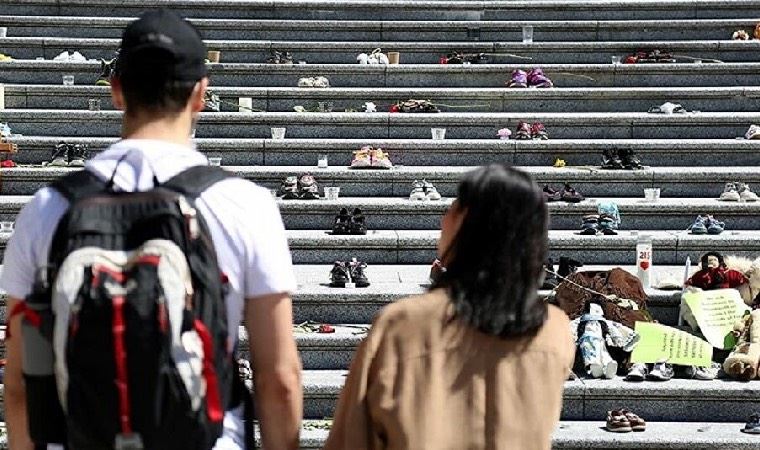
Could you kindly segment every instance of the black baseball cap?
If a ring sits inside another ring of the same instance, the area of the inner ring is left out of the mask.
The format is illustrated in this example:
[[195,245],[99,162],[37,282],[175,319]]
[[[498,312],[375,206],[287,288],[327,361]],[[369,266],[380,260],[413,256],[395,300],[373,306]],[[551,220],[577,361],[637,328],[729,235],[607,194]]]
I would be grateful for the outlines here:
[[137,20],[129,24],[123,33],[116,71],[117,77],[135,79],[158,79],[176,81],[197,81],[207,76],[208,72],[205,64],[206,48],[198,31],[188,22],[173,12],[166,9],[160,9],[145,13]]

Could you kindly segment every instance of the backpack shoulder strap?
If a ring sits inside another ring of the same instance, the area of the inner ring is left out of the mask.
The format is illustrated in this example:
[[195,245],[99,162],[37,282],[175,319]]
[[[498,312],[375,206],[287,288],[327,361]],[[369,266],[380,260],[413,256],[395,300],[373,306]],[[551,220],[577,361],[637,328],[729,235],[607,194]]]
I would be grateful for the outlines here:
[[183,171],[161,184],[161,187],[180,193],[192,199],[196,199],[205,191],[213,185],[223,180],[236,177],[233,174],[217,166],[193,166]]
[[62,195],[72,204],[79,200],[89,196],[103,192],[106,188],[106,182],[90,171],[84,169],[65,175],[49,185]]

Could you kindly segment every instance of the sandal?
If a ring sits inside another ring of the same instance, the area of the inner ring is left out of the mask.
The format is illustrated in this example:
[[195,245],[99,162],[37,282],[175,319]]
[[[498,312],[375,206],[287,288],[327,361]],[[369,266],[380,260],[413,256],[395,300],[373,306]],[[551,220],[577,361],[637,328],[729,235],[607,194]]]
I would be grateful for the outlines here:
[[625,417],[629,421],[630,425],[632,431],[637,432],[646,431],[646,421],[640,417],[636,414],[626,409],[621,409],[620,411]]
[[624,413],[620,410],[607,411],[606,429],[611,432],[631,432],[632,430],[631,424]]

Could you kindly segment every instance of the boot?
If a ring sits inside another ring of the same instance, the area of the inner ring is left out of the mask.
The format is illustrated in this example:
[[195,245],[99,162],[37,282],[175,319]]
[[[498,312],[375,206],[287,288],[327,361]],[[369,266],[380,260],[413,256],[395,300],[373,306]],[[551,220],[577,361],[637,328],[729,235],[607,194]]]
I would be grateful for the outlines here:
[[733,378],[744,381],[749,381],[757,377],[758,369],[758,364],[760,360],[760,310],[753,310],[749,316],[745,316],[740,322],[736,324],[735,330],[739,332],[738,341],[735,347],[723,364],[723,368],[727,375]]
[[559,263],[559,267],[557,273],[560,277],[565,278],[571,274],[576,272],[578,268],[583,266],[583,263],[568,257],[560,257]]
[[624,166],[618,154],[617,150],[611,149],[604,149],[603,152],[602,165],[602,169],[617,170],[623,169]]

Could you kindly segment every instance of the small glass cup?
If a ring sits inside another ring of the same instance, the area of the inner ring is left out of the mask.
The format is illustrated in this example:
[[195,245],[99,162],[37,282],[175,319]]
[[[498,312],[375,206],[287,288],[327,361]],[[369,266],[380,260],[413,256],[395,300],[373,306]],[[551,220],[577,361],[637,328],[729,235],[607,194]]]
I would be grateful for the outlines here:
[[522,39],[523,43],[529,44],[533,42],[533,26],[523,26],[522,29]]
[[325,187],[324,189],[325,199],[327,200],[331,200],[333,201],[339,199],[340,187]]
[[443,140],[445,139],[446,129],[444,128],[431,128],[432,139],[435,140]]
[[7,36],[8,28],[6,27],[0,27],[0,38],[6,38]]
[[698,64],[702,64],[702,60],[700,59],[695,59],[693,62],[693,63]]
[[101,103],[100,99],[89,99],[88,102],[88,109],[91,111],[97,111],[101,110]]
[[613,65],[619,65],[621,62],[621,57],[617,55],[613,55],[611,58],[611,61]]
[[14,222],[12,221],[0,221],[0,234],[8,234],[13,233],[14,229]]
[[323,168],[321,169],[328,168],[328,156],[326,155],[319,155],[318,160],[318,168]]
[[208,161],[210,166],[221,166],[222,157],[208,157]]
[[326,102],[318,102],[318,108],[319,112],[326,112]]
[[74,75],[63,75],[62,77],[63,85],[67,86],[71,86],[74,85],[75,78]]
[[271,128],[271,135],[273,140],[281,140],[285,138],[286,128]]
[[213,51],[213,50],[207,52],[207,59],[212,63],[219,63],[220,61],[221,52],[219,51]]
[[656,202],[659,200],[660,196],[660,188],[648,188],[644,189],[645,200],[648,202]]

